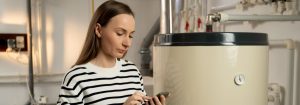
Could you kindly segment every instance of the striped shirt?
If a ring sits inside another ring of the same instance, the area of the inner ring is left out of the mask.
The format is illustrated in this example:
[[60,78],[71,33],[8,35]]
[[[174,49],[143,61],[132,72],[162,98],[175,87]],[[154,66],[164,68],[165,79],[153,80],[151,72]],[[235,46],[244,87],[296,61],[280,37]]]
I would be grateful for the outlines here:
[[65,76],[61,86],[59,97],[57,105],[122,105],[134,92],[138,91],[142,92],[146,94],[144,90],[142,77],[137,68],[134,64],[126,60],[118,59],[114,67],[110,68],[102,68],[90,63],[88,63],[81,65],[74,66]]

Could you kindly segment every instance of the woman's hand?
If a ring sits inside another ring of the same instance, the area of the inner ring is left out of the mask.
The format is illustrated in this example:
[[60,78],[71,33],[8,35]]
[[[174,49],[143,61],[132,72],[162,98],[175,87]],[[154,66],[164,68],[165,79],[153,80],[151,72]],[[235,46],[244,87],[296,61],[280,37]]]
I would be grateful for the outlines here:
[[160,94],[159,98],[156,96],[154,96],[150,101],[149,99],[149,103],[147,102],[146,101],[146,105],[166,105],[165,102],[166,104],[166,100],[165,96],[161,95]]
[[123,105],[141,105],[141,104],[150,100],[151,100],[151,97],[145,96],[143,93],[139,92],[135,92],[132,96],[128,97],[128,98]]

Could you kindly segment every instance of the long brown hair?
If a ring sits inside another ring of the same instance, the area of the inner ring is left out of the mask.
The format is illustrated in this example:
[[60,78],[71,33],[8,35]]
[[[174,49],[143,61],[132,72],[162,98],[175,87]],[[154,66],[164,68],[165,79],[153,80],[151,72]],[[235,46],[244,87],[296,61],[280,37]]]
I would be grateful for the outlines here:
[[103,4],[98,7],[93,16],[89,25],[89,26],[85,42],[79,57],[76,62],[73,66],[77,65],[84,64],[95,58],[99,52],[101,48],[100,45],[100,38],[97,37],[95,33],[95,28],[97,23],[98,23],[102,26],[100,27],[105,27],[114,16],[121,14],[129,14],[133,16],[134,16],[134,14],[128,5],[127,5],[123,3],[112,0],[110,0],[103,3]]

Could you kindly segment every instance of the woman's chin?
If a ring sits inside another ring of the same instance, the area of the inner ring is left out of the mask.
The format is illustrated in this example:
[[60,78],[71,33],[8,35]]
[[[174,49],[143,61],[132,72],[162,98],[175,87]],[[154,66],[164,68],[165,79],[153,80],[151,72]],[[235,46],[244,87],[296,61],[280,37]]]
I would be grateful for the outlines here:
[[118,58],[123,58],[124,56],[124,54],[116,54],[115,57]]

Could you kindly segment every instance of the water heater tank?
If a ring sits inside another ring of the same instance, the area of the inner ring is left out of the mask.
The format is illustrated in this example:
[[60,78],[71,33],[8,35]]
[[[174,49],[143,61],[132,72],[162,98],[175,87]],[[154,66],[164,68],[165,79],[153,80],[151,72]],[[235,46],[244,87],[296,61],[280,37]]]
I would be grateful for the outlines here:
[[154,80],[154,93],[156,94],[162,92],[170,92],[171,95],[167,98],[167,105],[267,105],[267,93],[268,71],[268,41],[267,34],[261,33],[228,32],[213,32],[211,33],[179,33],[164,35],[157,35],[155,39],[153,52]]

